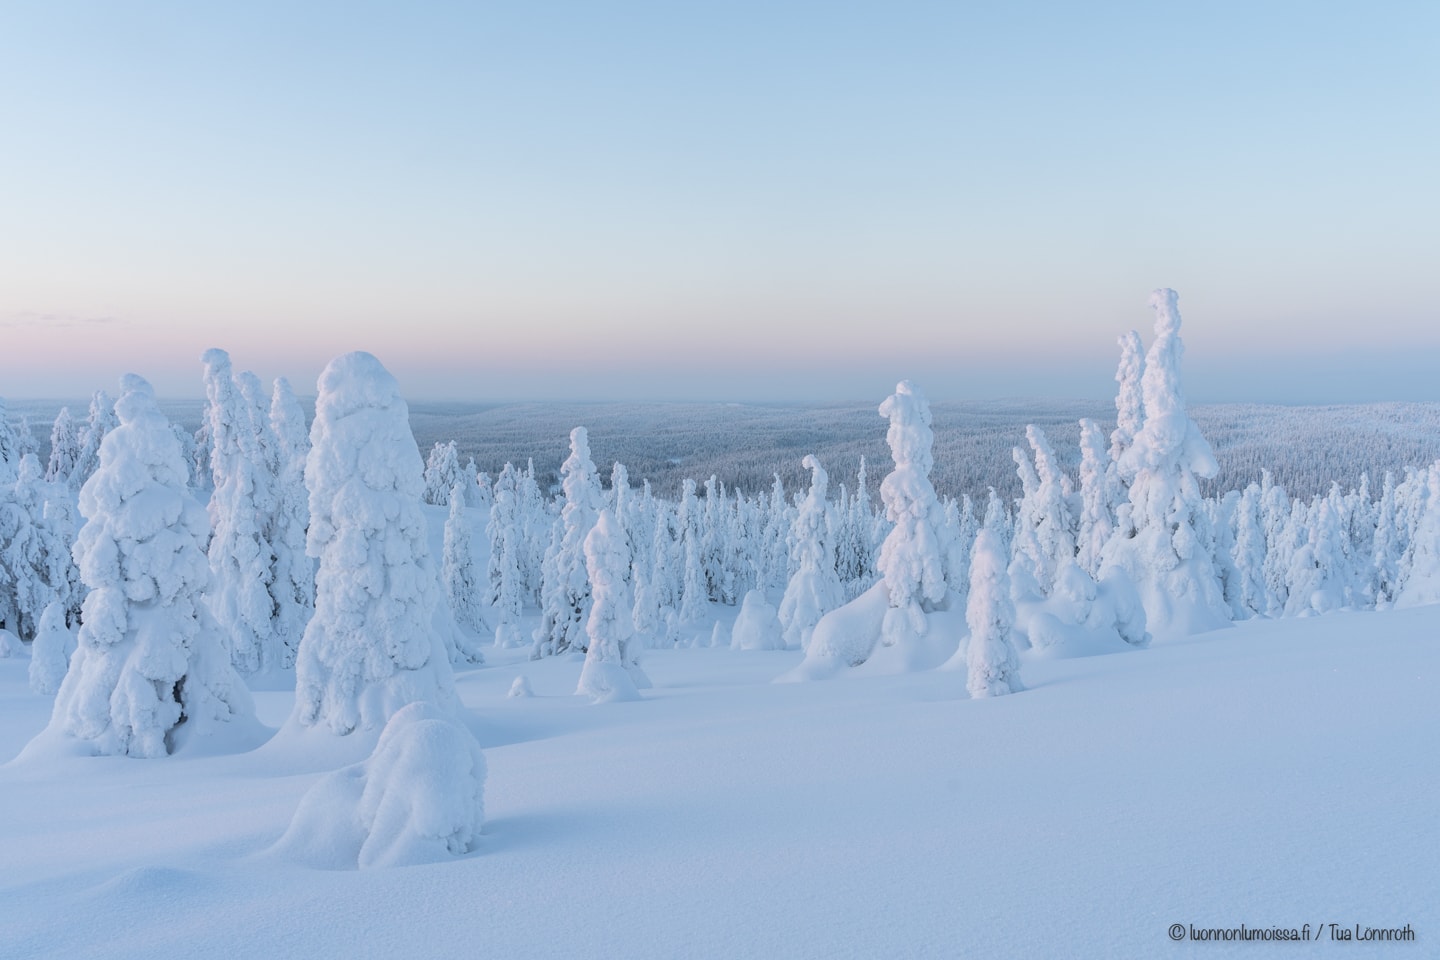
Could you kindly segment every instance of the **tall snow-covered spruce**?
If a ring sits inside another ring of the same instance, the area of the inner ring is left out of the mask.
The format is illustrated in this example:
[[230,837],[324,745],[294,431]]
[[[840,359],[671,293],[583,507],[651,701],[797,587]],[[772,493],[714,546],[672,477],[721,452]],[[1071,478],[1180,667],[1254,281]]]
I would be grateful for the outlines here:
[[414,701],[429,701],[448,711],[457,708],[450,663],[432,620],[439,597],[438,578],[427,547],[427,526],[420,506],[424,469],[409,425],[408,410],[394,378],[372,354],[357,351],[332,360],[320,377],[306,475],[311,519],[306,550],[318,563],[315,613],[305,631],[297,659],[295,720],[304,727],[322,727],[339,736],[359,730],[378,732],[399,709]]
[[928,476],[933,466],[931,416],[927,400],[909,381],[902,381],[878,410],[889,422],[887,437],[895,467],[881,484],[881,494],[892,529],[883,542],[877,567],[882,580],[854,600],[823,616],[815,627],[804,662],[781,678],[786,681],[820,679],[845,667],[864,665],[878,672],[899,672],[934,668],[954,654],[964,630],[959,617],[949,618],[951,595],[947,585],[945,511]]
[[80,508],[88,519],[73,550],[87,591],[77,649],[58,694],[49,731],[85,742],[94,753],[159,758],[222,731],[233,734],[232,742],[247,739],[257,732],[250,695],[231,667],[223,635],[200,600],[210,575],[204,549],[210,533],[205,510],[185,488],[189,470],[170,422],[158,411],[150,384],[130,374],[122,380],[122,396],[115,408],[120,423],[101,442],[97,469],[80,491]]
[[836,573],[833,545],[829,540],[828,505],[828,476],[816,457],[806,454],[802,464],[811,471],[811,486],[792,524],[789,540],[792,573],[778,611],[786,646],[801,649],[807,648],[815,627],[823,615],[839,606],[843,600],[843,588]]
[[587,430],[577,426],[571,433],[570,455],[561,466],[562,489],[564,496],[557,536],[553,541],[551,554],[546,557],[546,579],[543,587],[542,620],[534,635],[533,659],[565,653],[572,648],[584,650],[585,645],[584,626],[591,602],[590,589],[585,566],[584,543],[597,518],[602,498],[596,469],[591,458]]
[[1011,635],[1015,620],[1015,610],[1011,600],[1005,557],[999,541],[991,532],[982,530],[977,536],[972,552],[970,571],[970,588],[966,614],[970,637],[964,650],[968,689],[972,697],[979,698],[1003,695],[1021,690],[1019,666]]
[[[1203,531],[1207,522],[1197,479],[1213,477],[1219,469],[1210,446],[1188,415],[1179,376],[1183,345],[1179,335],[1181,322],[1176,291],[1161,288],[1153,293],[1149,301],[1156,314],[1155,338],[1146,357],[1140,385],[1143,402],[1143,421],[1127,444],[1123,435],[1117,439],[1119,476],[1128,483],[1129,523],[1121,522],[1103,552],[1102,571],[1115,567],[1127,573],[1141,594],[1150,633],[1158,637],[1172,637],[1222,627],[1230,621],[1229,613]],[[1120,414],[1128,428],[1132,375],[1122,363]]]
[[246,674],[273,670],[293,662],[293,650],[286,651],[273,623],[276,604],[273,596],[275,551],[268,537],[276,509],[275,472],[270,461],[275,446],[267,418],[258,419],[253,395],[256,385],[242,392],[225,350],[209,349],[202,356],[207,403],[206,420],[212,445],[210,461],[214,486],[208,509],[214,534],[207,550],[212,574],[207,598],[217,619],[229,633],[229,645],[234,666]]
[[601,510],[584,543],[584,555],[589,579],[593,589],[593,601],[586,624],[588,647],[576,693],[589,696],[596,702],[631,700],[639,698],[637,680],[648,686],[643,674],[634,662],[632,606],[633,600],[628,579],[631,563],[630,549],[624,532],[609,507]]

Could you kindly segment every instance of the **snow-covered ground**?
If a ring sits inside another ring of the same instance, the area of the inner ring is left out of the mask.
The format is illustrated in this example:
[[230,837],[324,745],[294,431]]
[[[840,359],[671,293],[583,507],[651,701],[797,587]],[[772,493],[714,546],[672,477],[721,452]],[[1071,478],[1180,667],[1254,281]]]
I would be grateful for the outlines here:
[[[987,700],[967,700],[963,671],[773,685],[802,654],[701,649],[646,651],[643,667],[655,685],[637,702],[594,705],[574,695],[581,659],[524,660],[525,651],[490,651],[488,665],[457,674],[457,686],[489,765],[484,834],[474,854],[423,866],[365,870],[313,870],[271,851],[321,770],[275,748],[214,757],[23,759],[0,768],[0,958],[382,957],[1256,957],[1318,949],[1351,957],[1434,956],[1440,948],[1440,751],[1440,605],[1397,611],[1256,622],[1113,656],[1023,662],[1024,693]],[[1171,942],[1170,926],[1211,927],[1413,927],[1416,943],[1344,943],[1317,944]],[[25,657],[0,659],[0,761],[15,757],[48,720],[51,700],[28,691]],[[260,719],[277,728],[291,710],[292,693],[257,692]],[[506,697],[517,673],[528,675],[534,698]]]

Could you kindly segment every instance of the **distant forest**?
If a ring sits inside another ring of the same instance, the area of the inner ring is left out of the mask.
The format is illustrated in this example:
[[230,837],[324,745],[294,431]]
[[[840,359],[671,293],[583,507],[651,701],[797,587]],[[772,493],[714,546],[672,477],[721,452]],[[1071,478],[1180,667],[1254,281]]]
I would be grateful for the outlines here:
[[[871,494],[892,466],[885,440],[886,423],[874,404],[836,403],[809,406],[786,404],[528,402],[499,404],[411,402],[411,423],[423,457],[436,442],[456,441],[461,461],[473,456],[479,469],[495,475],[508,460],[522,466],[532,457],[542,488],[555,484],[573,426],[587,426],[594,459],[607,483],[611,463],[624,462],[635,485],[648,478],[658,495],[675,497],[685,477],[702,481],[713,474],[729,488],[754,493],[769,489],[777,472],[792,493],[809,482],[800,460],[813,452],[830,473],[832,485],[853,488],[861,456],[865,457]],[[1216,451],[1221,473],[1203,486],[1206,495],[1243,487],[1266,470],[1295,497],[1324,493],[1334,479],[1349,488],[1366,472],[1376,489],[1387,470],[1398,474],[1440,459],[1440,402],[1305,406],[1222,404],[1193,405],[1190,412]],[[1078,419],[1088,416],[1112,430],[1115,410],[1110,401],[1004,400],[932,403],[935,436],[933,481],[939,495],[982,497],[992,485],[1007,500],[1021,495],[1011,448],[1026,448],[1025,425],[1040,425],[1073,475],[1078,461]],[[42,458],[48,455],[49,430],[61,402],[9,400],[7,413],[15,426],[26,416]],[[165,413],[191,432],[199,427],[202,400],[163,402]],[[71,414],[83,418],[89,400],[69,402]]]

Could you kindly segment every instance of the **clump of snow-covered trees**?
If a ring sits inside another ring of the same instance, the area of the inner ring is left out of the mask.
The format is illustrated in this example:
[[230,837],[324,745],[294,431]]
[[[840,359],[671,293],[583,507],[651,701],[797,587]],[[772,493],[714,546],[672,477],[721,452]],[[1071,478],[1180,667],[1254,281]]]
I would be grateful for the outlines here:
[[[381,729],[396,709],[417,699],[452,705],[448,665],[479,662],[478,638],[502,648],[530,647],[532,657],[586,656],[580,691],[601,698],[629,695],[643,648],[724,644],[743,650],[790,647],[806,654],[794,677],[823,676],[851,666],[879,672],[977,664],[978,685],[993,692],[1010,683],[1007,648],[1037,658],[1123,650],[1252,616],[1292,616],[1440,601],[1440,463],[1302,499],[1291,496],[1264,471],[1243,489],[1202,496],[1217,459],[1187,409],[1182,385],[1179,298],[1165,289],[1154,293],[1155,330],[1149,348],[1135,331],[1121,337],[1113,429],[1081,419],[1078,456],[1068,456],[1035,424],[1014,451],[1020,497],[940,498],[931,479],[936,460],[930,408],[916,386],[902,382],[881,407],[894,466],[875,489],[866,468],[836,484],[813,454],[797,460],[811,474],[808,489],[787,490],[778,471],[766,490],[732,490],[714,476],[685,481],[673,500],[631,481],[623,464],[597,469],[585,427],[576,428],[553,496],[530,463],[481,475],[453,442],[436,444],[422,464],[394,380],[367,354],[340,358],[326,370],[311,431],[288,384],[278,380],[267,403],[253,375],[234,372],[221,350],[205,354],[206,417],[196,443],[166,426],[180,456],[204,471],[173,482],[208,492],[208,522],[195,538],[207,553],[208,576],[184,581],[220,626],[225,656],[243,674],[296,674],[299,722],[334,730]],[[36,689],[50,689],[65,669],[66,632],[81,628],[79,663],[89,660],[81,601],[97,587],[81,582],[68,549],[80,524],[73,494],[101,464],[104,438],[116,429],[114,405],[97,392],[86,421],[57,416],[46,470],[0,414],[0,623],[12,645],[34,642]],[[423,546],[428,524],[422,503],[449,508],[439,569]],[[739,605],[732,630],[716,608]]]

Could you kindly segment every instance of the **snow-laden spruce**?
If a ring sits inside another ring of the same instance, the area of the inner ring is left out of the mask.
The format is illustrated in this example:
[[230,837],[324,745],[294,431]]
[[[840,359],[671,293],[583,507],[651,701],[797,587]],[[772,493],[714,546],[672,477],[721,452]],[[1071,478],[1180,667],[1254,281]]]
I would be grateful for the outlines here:
[[208,507],[213,533],[208,552],[212,576],[207,598],[213,614],[228,634],[232,661],[243,674],[277,670],[293,662],[294,650],[286,650],[275,628],[274,563],[276,552],[269,539],[270,518],[276,513],[274,447],[267,416],[256,408],[258,380],[243,392],[226,351],[212,348],[202,355],[207,402],[206,417],[210,435],[213,490]]
[[[1141,385],[1144,421],[1118,459],[1119,475],[1129,483],[1129,523],[1120,523],[1103,553],[1102,570],[1121,569],[1134,581],[1145,607],[1150,632],[1159,637],[1178,636],[1225,626],[1230,618],[1211,557],[1198,479],[1215,476],[1218,466],[1211,448],[1187,413],[1179,372],[1183,346],[1179,333],[1181,323],[1175,290],[1156,290],[1149,301],[1156,314],[1155,337],[1145,361]],[[1129,388],[1129,379],[1122,381],[1122,390]]]
[[815,627],[823,615],[840,606],[843,601],[843,587],[837,575],[829,524],[828,476],[816,457],[807,454],[801,463],[811,472],[811,483],[805,500],[801,503],[790,530],[789,545],[791,575],[779,607],[778,616],[783,627],[785,647],[807,649]]
[[136,375],[122,379],[122,396],[115,408],[120,422],[102,441],[97,470],[80,490],[80,509],[88,519],[73,550],[87,591],[76,651],[58,694],[49,731],[83,742],[93,753],[159,757],[201,741],[206,736],[228,732],[242,739],[255,731],[250,695],[232,668],[222,633],[200,600],[210,575],[204,549],[210,533],[205,510],[187,491],[188,468],[169,421],[157,410],[151,385]]
[[816,626],[804,661],[781,680],[806,680],[829,676],[841,668],[863,664],[881,673],[935,668],[953,655],[965,630],[959,616],[951,616],[947,581],[945,515],[928,476],[933,465],[931,415],[927,400],[909,381],[902,381],[879,409],[880,415],[889,419],[887,438],[895,468],[881,484],[881,494],[892,529],[882,545],[877,567],[882,577],[879,583],[849,603],[823,616]]
[[28,676],[30,688],[35,693],[49,696],[57,693],[68,671],[69,661],[76,647],[75,635],[66,625],[64,604],[54,600],[43,612],[32,647]]
[[567,653],[572,647],[585,649],[584,626],[591,603],[590,586],[585,573],[584,543],[597,518],[602,498],[596,469],[591,458],[586,428],[577,426],[571,433],[570,455],[561,466],[561,479],[564,501],[550,552],[547,556],[541,622],[533,636],[532,658]]
[[455,442],[435,443],[425,464],[423,502],[430,505],[445,506],[449,504],[451,491],[457,486],[463,488],[474,483],[474,473],[466,476],[460,463]]
[[67,407],[62,407],[52,427],[50,456],[45,479],[50,482],[70,484],[80,456],[81,442],[77,426]]
[[1034,455],[1034,468],[1018,446],[1012,452],[1022,483],[1023,494],[1017,508],[1009,574],[1015,596],[1024,599],[1038,599],[1051,594],[1058,569],[1076,557],[1074,513],[1070,505],[1071,493],[1069,479],[1062,472],[1053,449],[1043,431],[1033,424],[1026,427],[1026,434]]
[[466,511],[466,491],[463,484],[457,484],[450,492],[449,511],[443,534],[441,578],[446,598],[457,623],[466,630],[489,632],[481,611],[478,579],[473,558],[471,529]]
[[275,509],[271,517],[268,540],[274,554],[271,593],[275,603],[272,626],[286,667],[292,666],[304,631],[314,611],[315,583],[315,562],[306,553],[306,537],[309,524],[309,505],[304,473],[310,446],[309,433],[304,414],[288,380],[280,376],[273,383],[269,412],[269,424],[276,448]]
[[609,508],[603,508],[583,543],[586,568],[593,593],[586,629],[588,640],[587,651],[576,693],[590,697],[595,703],[639,699],[638,687],[650,685],[635,659],[632,611],[633,600],[628,579],[631,562],[630,549],[624,533]]
[[8,484],[14,481],[23,452],[20,447],[20,440],[10,424],[4,400],[0,397],[0,484]]
[[103,439],[118,423],[114,403],[105,390],[98,390],[93,394],[89,408],[86,424],[80,436],[81,448],[70,477],[70,485],[76,489],[84,484],[99,466],[99,449]]
[[14,485],[0,490],[0,623],[23,640],[34,639],[42,613],[51,602],[59,600],[68,609],[74,605],[77,578],[69,553],[73,527],[68,510],[68,492],[43,481],[43,470],[36,455],[28,452],[20,460]]
[[1011,635],[1015,619],[1015,610],[1011,601],[1006,562],[1003,550],[994,534],[981,530],[977,536],[971,553],[969,594],[965,618],[970,632],[968,641],[956,657],[964,654],[969,694],[976,698],[999,696],[1021,690],[1018,661]]
[[1425,483],[1417,488],[1423,493],[1423,506],[1419,512],[1406,572],[1396,600],[1396,606],[1411,606],[1428,603],[1440,602],[1440,461],[1436,461],[1423,476]]
[[456,708],[451,667],[432,619],[440,599],[438,580],[428,549],[426,520],[420,505],[423,468],[396,380],[372,354],[357,351],[332,360],[320,376],[306,477],[311,518],[306,551],[318,561],[316,610],[304,634],[297,659],[295,720],[304,727],[319,727],[341,736],[357,730],[379,730],[404,704],[427,700],[448,711]]
[[471,732],[445,710],[426,702],[413,702],[397,710],[385,726],[369,759],[326,775],[304,795],[287,831],[271,850],[282,858],[320,869],[383,868],[435,862],[473,851],[483,826],[486,761]]
[[526,576],[524,571],[526,519],[522,513],[518,473],[508,461],[496,481],[487,527],[489,554],[487,565],[488,598],[496,620],[494,642],[497,647],[508,648],[523,646],[525,640],[519,628],[523,609]]

